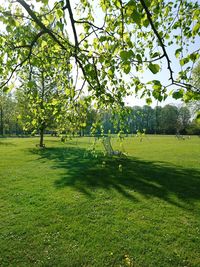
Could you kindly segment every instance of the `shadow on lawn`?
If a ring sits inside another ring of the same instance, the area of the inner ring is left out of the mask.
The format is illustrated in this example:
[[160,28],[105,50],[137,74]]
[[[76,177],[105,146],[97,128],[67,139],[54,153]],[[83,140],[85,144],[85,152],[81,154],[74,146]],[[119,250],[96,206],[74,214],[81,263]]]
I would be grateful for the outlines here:
[[[134,192],[138,192],[146,197],[157,197],[176,205],[182,207],[182,202],[190,204],[196,199],[200,199],[200,171],[193,169],[188,169],[162,162],[145,161],[135,158],[106,158],[100,155],[97,159],[85,155],[86,150],[79,148],[70,147],[66,148],[50,148],[42,150],[35,149],[30,152],[36,153],[40,156],[39,160],[45,159],[53,161],[54,168],[61,168],[67,171],[59,179],[55,181],[55,187],[60,188],[70,186],[92,197],[95,189],[102,188],[107,190],[114,189],[126,197],[137,202],[137,198],[134,196]],[[122,166],[122,171],[119,170],[120,163]],[[175,195],[177,197],[172,199],[171,195]],[[101,164],[104,160],[105,165]]]

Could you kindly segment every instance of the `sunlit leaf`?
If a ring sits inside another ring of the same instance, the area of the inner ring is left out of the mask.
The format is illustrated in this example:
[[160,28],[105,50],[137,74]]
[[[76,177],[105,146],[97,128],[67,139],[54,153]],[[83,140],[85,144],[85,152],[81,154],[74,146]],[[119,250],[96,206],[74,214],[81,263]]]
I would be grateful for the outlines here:
[[148,67],[153,74],[155,74],[159,72],[160,70],[160,66],[157,64],[150,63]]

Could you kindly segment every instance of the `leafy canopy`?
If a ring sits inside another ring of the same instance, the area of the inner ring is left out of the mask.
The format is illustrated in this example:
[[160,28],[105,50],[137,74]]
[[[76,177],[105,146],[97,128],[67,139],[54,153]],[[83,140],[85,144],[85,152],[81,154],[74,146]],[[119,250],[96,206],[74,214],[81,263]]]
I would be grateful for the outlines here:
[[[1,75],[0,84],[4,91],[8,91],[13,82],[23,68],[40,65],[52,65],[54,69],[60,69],[56,74],[60,78],[54,79],[63,86],[66,80],[65,71],[71,72],[74,79],[71,85],[74,91],[73,99],[78,99],[86,86],[91,100],[96,102],[99,107],[113,105],[117,102],[123,104],[123,98],[132,92],[147,98],[147,103],[151,103],[152,96],[160,101],[168,97],[167,86],[176,86],[172,97],[183,99],[187,101],[198,98],[199,91],[191,81],[191,68],[199,57],[199,48],[195,51],[188,51],[188,46],[196,41],[200,33],[200,25],[199,21],[200,9],[197,1],[181,0],[170,1],[158,0],[141,0],[137,1],[131,0],[85,0],[75,1],[65,0],[59,1],[37,0],[37,5],[33,5],[33,1],[18,0],[14,1],[9,0],[7,4],[0,6],[0,20],[2,24],[0,38],[0,71]],[[157,78],[146,84],[142,82],[138,73],[148,70],[156,76],[162,69],[162,61],[170,82],[164,86]],[[172,61],[176,57],[181,70],[175,77]],[[174,55],[169,54],[170,46]],[[31,85],[31,79],[28,84]]]

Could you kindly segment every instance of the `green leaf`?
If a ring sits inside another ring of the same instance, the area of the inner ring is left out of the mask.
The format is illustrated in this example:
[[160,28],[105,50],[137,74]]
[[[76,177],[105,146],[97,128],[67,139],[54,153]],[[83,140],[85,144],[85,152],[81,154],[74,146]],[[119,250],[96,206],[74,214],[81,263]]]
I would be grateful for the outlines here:
[[154,98],[159,100],[160,101],[164,100],[163,99],[163,98],[160,91],[158,91],[154,90],[152,94],[154,97]]
[[64,28],[64,24],[58,21],[57,24],[57,25],[60,29],[62,32]]
[[190,60],[193,62],[195,62],[198,58],[198,53],[193,53],[189,55]]
[[12,31],[12,27],[9,25],[6,26],[6,31],[9,32],[11,32]]
[[37,120],[35,119],[34,118],[31,122],[34,127],[37,123]]
[[149,25],[149,21],[150,20],[146,19],[144,20],[143,21],[143,26],[147,28]]
[[101,9],[102,7],[103,12],[106,12],[107,8],[109,8],[109,1],[101,0],[100,3]]
[[189,58],[184,58],[180,60],[180,65],[182,66],[189,62]]
[[119,0],[117,0],[115,3],[116,7],[121,8],[121,4]]
[[197,23],[196,24],[193,28],[192,31],[192,35],[194,35],[199,31],[200,27],[200,23],[199,22]]
[[69,96],[71,95],[71,90],[68,88],[66,88],[65,91],[66,95]]
[[123,64],[123,70],[125,74],[128,74],[129,73],[131,69],[130,62],[125,63],[127,64]]
[[179,91],[174,92],[172,95],[173,98],[178,99],[182,98],[183,96],[184,91],[183,90],[179,90]]
[[33,88],[35,85],[35,81],[29,81],[27,84],[28,89],[29,88]]
[[57,19],[59,19],[63,17],[63,11],[61,9],[57,9],[56,11],[56,15]]
[[58,100],[57,99],[53,99],[51,104],[53,105],[57,105],[58,104]]
[[132,22],[134,22],[139,25],[141,24],[141,21],[142,17],[140,13],[141,12],[138,12],[137,8],[136,1],[132,1],[132,0],[128,2],[126,6],[126,12],[125,12],[128,17],[131,18]]
[[160,70],[160,66],[158,64],[154,64],[150,63],[148,67],[153,74],[155,74],[159,72]]
[[180,48],[176,50],[175,53],[176,58],[178,58],[179,57],[181,52],[182,52],[182,48]]
[[135,9],[133,9],[132,16],[133,21],[137,24],[140,25],[141,23],[141,17],[140,13],[137,13],[139,12]]
[[146,101],[147,104],[150,105],[152,104],[152,99],[151,98],[147,98]]
[[113,70],[110,68],[107,73],[108,75],[108,76],[112,77],[113,75]]
[[134,55],[133,51],[131,50],[127,51],[121,51],[120,54],[121,59],[124,61],[130,60]]
[[154,80],[152,81],[153,85],[153,89],[155,90],[159,90],[163,87],[162,86],[159,80]]
[[7,86],[6,85],[3,89],[4,94],[5,93],[8,93],[10,90],[11,89]]
[[47,42],[44,40],[42,40],[41,47],[43,48],[47,46]]
[[158,52],[156,52],[152,54],[151,57],[154,58],[160,56],[160,53]]
[[194,9],[193,16],[193,20],[199,20],[200,14],[200,9],[196,9],[195,11]]
[[142,58],[140,54],[137,54],[136,57],[140,64],[142,62]]

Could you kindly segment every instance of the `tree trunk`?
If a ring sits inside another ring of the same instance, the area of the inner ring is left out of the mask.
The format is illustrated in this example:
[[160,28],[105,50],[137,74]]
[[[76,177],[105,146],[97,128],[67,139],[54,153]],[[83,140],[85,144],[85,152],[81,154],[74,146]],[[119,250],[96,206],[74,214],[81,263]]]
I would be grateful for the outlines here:
[[40,130],[40,140],[39,147],[42,148],[44,147],[44,142],[43,144],[44,136],[44,128],[43,126]]
[[1,104],[0,109],[0,135],[2,135],[3,137],[4,132],[4,128],[3,115],[3,108]]
[[[41,76],[42,90],[41,101],[42,99],[40,106],[42,111],[44,108],[44,99],[45,87],[44,72],[42,71]],[[45,124],[43,120],[41,120],[40,125],[41,123],[40,130],[40,141],[39,146],[40,148],[44,148],[44,142],[43,144],[44,138],[44,136]]]

